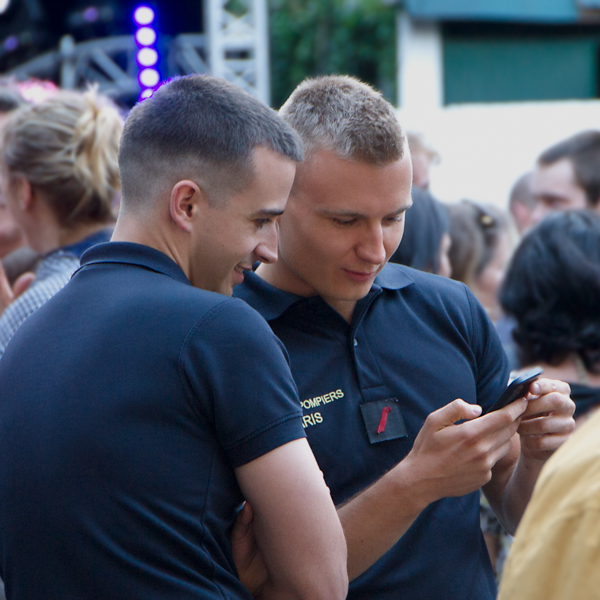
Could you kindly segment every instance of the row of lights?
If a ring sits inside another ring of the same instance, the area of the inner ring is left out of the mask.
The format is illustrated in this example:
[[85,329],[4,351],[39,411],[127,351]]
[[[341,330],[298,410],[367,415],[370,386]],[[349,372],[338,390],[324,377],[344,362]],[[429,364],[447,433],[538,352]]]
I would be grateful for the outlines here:
[[159,55],[155,47],[157,39],[157,33],[153,26],[155,19],[155,13],[153,9],[145,5],[141,5],[134,10],[133,19],[137,28],[134,36],[138,47],[136,58],[140,71],[138,76],[138,80],[141,88],[140,100],[150,97],[159,86],[161,77],[157,67],[159,60]]

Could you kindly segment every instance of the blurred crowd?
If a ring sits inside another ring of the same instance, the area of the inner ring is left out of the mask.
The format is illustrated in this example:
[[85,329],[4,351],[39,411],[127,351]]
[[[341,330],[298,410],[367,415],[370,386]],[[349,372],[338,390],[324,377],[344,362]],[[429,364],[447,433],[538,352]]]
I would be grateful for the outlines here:
[[[413,208],[407,213],[405,236],[391,260],[461,281],[471,289],[494,323],[514,372],[534,366],[541,366],[547,376],[569,382],[576,406],[575,419],[579,426],[600,406],[600,139],[600,131],[588,130],[558,142],[541,153],[532,171],[523,174],[514,184],[505,211],[480,200],[465,199],[458,203],[444,204],[428,193],[429,167],[440,159],[419,134],[408,134],[415,170],[413,176]],[[481,507],[481,524],[496,574],[500,577],[513,538],[503,530],[482,494]]]
[[[504,209],[486,203],[486,198],[468,198],[448,204],[428,192],[432,165],[443,159],[419,133],[407,132],[413,171],[412,206],[406,212],[404,235],[390,261],[465,283],[479,301],[496,329],[515,374],[533,366],[543,367],[545,376],[568,382],[576,405],[575,419],[579,428],[600,406],[600,131],[583,131],[540,152],[536,164],[516,181]],[[85,249],[110,239],[119,208],[120,188],[117,158],[125,114],[95,90],[83,92],[51,90],[41,98],[27,99],[22,91],[36,87],[34,82],[21,89],[13,81],[0,83],[0,357],[24,320],[69,282]],[[500,579],[513,539],[503,528],[482,494],[481,499],[481,525],[496,577]],[[505,598],[518,597],[507,592]]]

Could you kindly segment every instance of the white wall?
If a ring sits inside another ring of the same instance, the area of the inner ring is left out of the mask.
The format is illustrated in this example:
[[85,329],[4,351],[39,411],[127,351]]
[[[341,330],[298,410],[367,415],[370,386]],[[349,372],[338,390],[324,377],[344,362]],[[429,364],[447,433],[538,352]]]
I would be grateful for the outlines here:
[[441,200],[451,202],[464,198],[487,202],[503,207],[507,205],[509,192],[515,180],[532,167],[538,155],[549,146],[581,130],[591,128],[600,129],[600,101],[561,101],[557,102],[537,102],[459,105],[436,109],[399,109],[398,114],[404,130],[421,131],[441,156],[441,163],[431,170],[431,192]]

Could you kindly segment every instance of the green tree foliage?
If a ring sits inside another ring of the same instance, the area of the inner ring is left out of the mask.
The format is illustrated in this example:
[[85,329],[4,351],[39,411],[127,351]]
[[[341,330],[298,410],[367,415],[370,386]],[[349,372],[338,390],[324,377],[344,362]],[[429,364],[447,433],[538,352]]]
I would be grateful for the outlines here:
[[307,77],[328,74],[351,74],[379,89],[387,99],[395,103],[395,81],[396,77],[395,56],[395,8],[383,5],[382,0],[269,0],[272,101],[273,107],[279,107],[286,99],[300,81]]

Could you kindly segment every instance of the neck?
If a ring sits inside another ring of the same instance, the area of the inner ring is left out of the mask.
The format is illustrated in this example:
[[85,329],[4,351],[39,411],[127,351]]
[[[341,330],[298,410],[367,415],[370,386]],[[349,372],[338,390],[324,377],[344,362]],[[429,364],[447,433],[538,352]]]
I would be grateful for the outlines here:
[[176,243],[174,225],[170,223],[166,225],[153,218],[152,215],[133,215],[126,213],[120,212],[111,240],[117,242],[129,242],[144,245],[156,249],[171,258],[183,271],[187,278],[191,281],[191,266],[189,260],[184,260],[184,256],[190,257],[190,253],[183,253],[181,244]]
[[31,247],[42,254],[45,254],[59,248],[77,243],[95,233],[104,229],[110,225],[110,223],[94,223],[81,225],[73,228],[66,228],[56,225],[53,227],[45,227],[33,233]]
[[[308,297],[319,295],[316,290],[304,282],[298,277],[291,273],[280,257],[276,263],[266,264],[261,264],[256,271],[256,274],[275,288],[301,296]],[[351,323],[357,300],[340,300],[321,296],[321,298],[335,310],[349,323]]]

